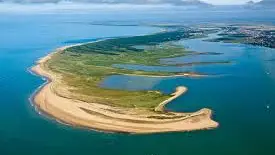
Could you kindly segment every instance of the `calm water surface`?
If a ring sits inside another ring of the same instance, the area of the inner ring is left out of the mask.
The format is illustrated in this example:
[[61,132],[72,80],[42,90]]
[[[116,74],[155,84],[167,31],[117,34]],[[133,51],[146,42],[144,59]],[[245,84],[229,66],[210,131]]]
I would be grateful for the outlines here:
[[[226,74],[226,76],[196,79],[188,78],[145,78],[129,76],[115,76],[109,77],[104,81],[103,85],[117,89],[127,89],[131,90],[150,89],[160,90],[165,93],[172,93],[176,86],[184,85],[189,88],[188,93],[169,104],[168,108],[177,111],[194,111],[206,107],[213,109],[215,113],[214,117],[221,125],[218,129],[207,131],[199,131],[187,133],[173,133],[146,135],[111,134],[74,128],[59,124],[48,118],[38,115],[28,100],[30,96],[44,81],[40,78],[30,74],[27,70],[39,58],[45,55],[55,48],[71,43],[94,39],[127,35],[145,34],[158,31],[160,29],[145,27],[93,26],[86,21],[98,21],[103,19],[113,19],[115,15],[105,15],[101,17],[93,15],[0,15],[0,92],[1,96],[0,107],[0,154],[7,155],[30,154],[51,155],[59,154],[73,155],[77,154],[86,155],[107,155],[111,154],[120,155],[170,155],[175,154],[198,155],[210,154],[217,155],[246,155],[257,155],[261,154],[274,155],[275,133],[275,85],[274,50],[265,48],[234,44],[210,43],[199,40],[188,40],[180,43],[192,50],[203,52],[220,52],[225,54],[216,56],[200,56],[196,57],[171,59],[169,63],[173,62],[229,60],[235,62],[233,65],[217,65],[195,66],[188,69],[208,73]],[[154,19],[154,17],[127,14],[127,20],[137,20],[146,21]],[[184,70],[183,66],[174,70],[180,69]],[[146,66],[139,68],[146,70]],[[143,85],[136,86],[137,82]],[[269,110],[265,107],[269,105]],[[156,19],[160,21],[165,19]]]

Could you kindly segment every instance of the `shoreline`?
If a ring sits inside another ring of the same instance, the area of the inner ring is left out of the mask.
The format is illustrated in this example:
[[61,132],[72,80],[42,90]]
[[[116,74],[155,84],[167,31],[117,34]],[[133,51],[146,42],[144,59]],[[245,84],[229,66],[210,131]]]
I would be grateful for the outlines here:
[[161,112],[165,111],[165,106],[175,99],[182,95],[186,93],[188,89],[187,88],[183,86],[180,86],[176,88],[176,91],[172,94],[171,94],[172,96],[159,104],[154,110],[157,112]]
[[[55,118],[56,120],[69,125],[82,127],[94,130],[103,131],[123,133],[134,133],[138,134],[168,132],[178,132],[208,129],[216,128],[219,124],[212,120],[212,111],[209,109],[203,109],[197,112],[191,113],[178,113],[170,112],[173,116],[169,116],[164,113],[166,104],[168,104],[173,100],[187,91],[186,87],[180,87],[180,92],[176,91],[172,97],[162,102],[155,110],[163,113],[159,113],[147,115],[140,115],[137,109],[133,109],[116,107],[94,103],[89,103],[68,98],[65,98],[55,93],[52,86],[56,81],[57,79],[56,75],[49,73],[47,70],[43,69],[43,64],[49,60],[55,53],[65,50],[67,48],[80,45],[80,44],[60,47],[54,52],[38,60],[36,66],[32,67],[31,71],[37,75],[46,79],[46,82],[37,89],[32,98],[34,105],[41,111],[51,117]],[[162,119],[157,119],[158,117]]]

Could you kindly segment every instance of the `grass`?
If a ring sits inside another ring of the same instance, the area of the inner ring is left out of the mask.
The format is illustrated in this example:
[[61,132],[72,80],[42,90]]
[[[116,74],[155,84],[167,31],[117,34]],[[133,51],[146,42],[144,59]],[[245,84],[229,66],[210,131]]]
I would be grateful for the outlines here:
[[[180,74],[182,73],[158,72],[134,71],[133,70],[121,69],[113,67],[114,64],[130,64],[153,65],[162,65],[159,60],[165,58],[177,57],[186,55],[188,52],[183,47],[171,44],[170,41],[175,41],[180,39],[194,37],[193,35],[188,32],[177,30],[179,31],[165,32],[150,35],[111,39],[72,47],[55,54],[45,65],[46,69],[57,74],[62,76],[61,83],[68,88],[69,93],[63,93],[57,89],[58,93],[64,96],[84,101],[123,107],[153,109],[162,101],[170,97],[170,96],[157,91],[133,91],[117,90],[102,88],[99,85],[106,76],[120,74],[152,75],[171,75]],[[146,49],[134,48],[139,45],[146,45]]]

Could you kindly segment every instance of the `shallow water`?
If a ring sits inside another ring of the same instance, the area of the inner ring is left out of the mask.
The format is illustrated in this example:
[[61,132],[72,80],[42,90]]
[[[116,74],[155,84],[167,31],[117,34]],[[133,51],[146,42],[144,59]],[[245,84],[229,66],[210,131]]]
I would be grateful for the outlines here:
[[[220,76],[229,75],[238,75],[247,74],[247,77],[251,75],[256,74],[256,70],[254,70],[255,65],[256,66],[263,61],[261,57],[268,55],[269,62],[272,62],[274,55],[275,50],[270,48],[260,47],[249,45],[228,43],[214,42],[210,42],[204,41],[210,38],[219,37],[212,33],[209,37],[200,39],[192,39],[179,41],[175,43],[184,47],[189,51],[204,53],[207,54],[189,54],[185,56],[173,58],[163,59],[161,61],[162,64],[182,64],[187,63],[192,65],[174,66],[155,66],[135,65],[117,64],[113,65],[114,67],[127,69],[134,70],[139,70],[155,72],[160,72],[158,71],[167,72],[196,72],[204,74]],[[253,70],[249,70],[249,66],[253,66]],[[198,63],[202,63],[206,62],[210,64],[195,64]],[[265,71],[268,73],[270,71]]]
[[[174,101],[167,108],[178,111],[193,111],[205,107],[213,109],[215,113],[214,118],[222,124],[218,129],[207,131],[199,131],[187,133],[171,133],[147,135],[135,135],[115,134],[92,131],[65,126],[38,114],[31,105],[28,99],[33,92],[45,81],[31,74],[27,70],[38,59],[58,47],[74,42],[79,42],[92,39],[128,35],[144,34],[158,31],[160,29],[144,27],[92,26],[89,21],[112,20],[118,15],[113,13],[109,15],[100,16],[92,14],[75,15],[71,14],[61,15],[48,14],[44,15],[0,15],[0,92],[1,96],[0,107],[0,155],[37,154],[43,155],[64,154],[70,155],[79,154],[94,154],[98,155],[111,154],[124,155],[128,154],[137,155],[152,155],[180,154],[201,155],[206,154],[221,155],[243,154],[255,155],[262,154],[271,155],[275,153],[274,148],[275,138],[274,109],[275,105],[274,68],[274,51],[266,48],[261,48],[242,45],[220,44],[211,45],[211,51],[221,48],[226,52],[234,52],[234,56],[227,57],[237,62],[234,66],[215,65],[213,69],[202,68],[208,72],[225,72],[229,75],[221,77],[196,79],[184,78],[149,79],[145,81],[140,77],[114,77],[118,83],[112,83],[114,88],[127,89],[154,89],[169,93],[173,92],[176,86],[184,85],[189,88],[187,94]],[[135,15],[127,13],[123,19],[131,21],[149,21],[153,20],[162,21],[171,21],[174,13],[159,17],[158,13],[151,16],[145,16],[141,14]],[[138,81],[145,84],[138,86],[127,84],[129,80],[133,82]],[[182,21],[194,21],[191,17],[180,16]],[[258,15],[252,16],[254,20],[265,21]],[[201,45],[200,49],[207,51],[210,46],[206,45]],[[213,20],[217,21],[222,15],[215,15]],[[119,13],[118,17],[123,17],[123,13]],[[190,40],[190,49],[194,48]],[[270,105],[270,109],[266,109],[266,105]]]

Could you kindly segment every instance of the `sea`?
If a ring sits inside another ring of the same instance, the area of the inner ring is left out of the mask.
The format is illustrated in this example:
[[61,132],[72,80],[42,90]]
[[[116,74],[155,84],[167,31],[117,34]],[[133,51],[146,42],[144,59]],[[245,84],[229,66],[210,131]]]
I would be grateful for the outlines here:
[[[33,105],[31,98],[35,91],[47,81],[33,74],[29,70],[36,62],[40,58],[48,54],[59,47],[76,43],[106,38],[141,35],[159,32],[161,28],[149,25],[175,23],[186,25],[221,23],[233,24],[238,23],[263,24],[275,24],[274,10],[209,10],[205,11],[199,10],[148,10],[91,11],[78,13],[46,12],[35,13],[5,12],[0,13],[0,155],[7,155],[140,155],[253,155],[275,155],[275,50],[270,48],[239,44],[208,42],[203,39],[197,39],[183,40],[176,43],[192,51],[223,53],[219,55],[207,55],[180,57],[160,60],[165,63],[230,61],[230,64],[220,64],[194,65],[186,67],[162,67],[116,64],[116,66],[135,70],[166,71],[193,71],[213,75],[208,77],[198,78],[157,78],[126,76],[114,76],[106,77],[102,82],[101,86],[113,89],[134,90],[158,90],[166,94],[172,93],[177,86],[187,86],[189,91],[166,106],[169,110],[181,112],[191,112],[206,108],[213,109],[213,119],[221,124],[217,129],[186,132],[137,135],[135,134],[108,133],[69,126],[58,122],[53,118],[40,114]],[[214,34],[207,37],[218,37]]]

